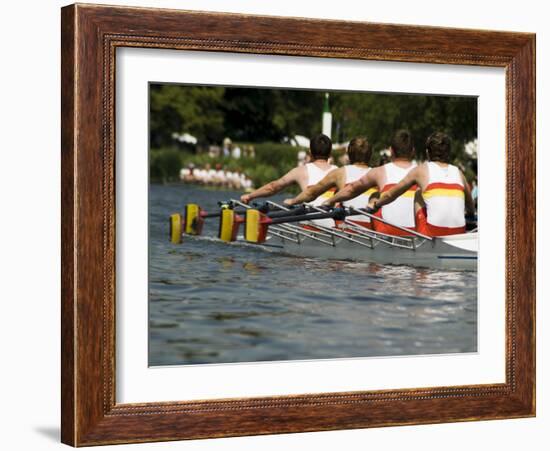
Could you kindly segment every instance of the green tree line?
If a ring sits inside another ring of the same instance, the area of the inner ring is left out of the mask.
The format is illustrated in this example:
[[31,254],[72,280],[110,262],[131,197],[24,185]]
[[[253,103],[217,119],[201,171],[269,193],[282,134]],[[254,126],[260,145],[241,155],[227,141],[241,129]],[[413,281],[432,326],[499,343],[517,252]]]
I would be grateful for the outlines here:
[[[278,142],[287,136],[302,135],[309,137],[321,131],[321,115],[323,106],[324,92],[303,90],[254,88],[235,88],[211,86],[192,86],[169,84],[152,84],[150,94],[150,129],[151,147],[158,148],[173,145],[172,132],[186,132],[196,137],[201,145],[221,143],[226,135],[239,142]],[[398,128],[409,128],[415,137],[417,148],[421,149],[426,138],[433,130],[448,132],[457,143],[462,144],[477,136],[477,98],[458,96],[389,94],[361,92],[330,92],[330,103],[333,120],[333,139],[342,143],[358,135],[367,135],[376,150],[387,147],[392,132]]]
[[[151,164],[157,163],[162,150],[176,147],[173,133],[189,133],[198,139],[197,145],[186,149],[193,154],[212,145],[220,145],[225,137],[230,137],[234,142],[259,143],[281,143],[287,138],[299,135],[309,137],[321,132],[321,121],[325,92],[310,90],[179,85],[175,84],[150,84],[150,146],[152,151]],[[330,93],[330,109],[333,115],[332,140],[338,142],[346,142],[355,136],[366,135],[373,146],[374,154],[388,147],[393,132],[400,128],[408,128],[413,134],[418,158],[423,159],[425,139],[434,131],[444,131],[453,138],[453,160],[468,165],[467,156],[463,151],[464,144],[477,136],[477,99],[473,97],[457,96],[398,94],[335,91]],[[190,158],[170,151],[164,158],[164,166],[177,165]],[[274,156],[273,161],[256,163],[277,167],[278,160]]]

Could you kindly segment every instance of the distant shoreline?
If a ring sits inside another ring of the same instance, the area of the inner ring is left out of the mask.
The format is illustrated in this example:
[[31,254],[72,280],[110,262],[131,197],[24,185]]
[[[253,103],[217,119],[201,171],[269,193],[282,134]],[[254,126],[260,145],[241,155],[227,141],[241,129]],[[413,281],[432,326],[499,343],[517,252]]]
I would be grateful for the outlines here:
[[[180,181],[170,181],[164,182],[155,180],[157,181],[150,181],[149,185],[172,186],[186,186],[195,188],[199,188],[210,191],[239,191],[241,190],[236,190],[229,187],[221,186],[207,185],[193,184],[187,183]],[[243,194],[246,191],[242,190]]]

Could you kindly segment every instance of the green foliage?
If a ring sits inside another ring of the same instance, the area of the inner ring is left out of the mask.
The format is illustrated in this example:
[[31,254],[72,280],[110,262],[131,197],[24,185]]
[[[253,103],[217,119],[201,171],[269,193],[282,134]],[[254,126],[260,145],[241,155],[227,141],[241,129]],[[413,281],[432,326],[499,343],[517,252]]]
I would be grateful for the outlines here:
[[272,141],[281,141],[284,137],[293,136],[297,134],[308,136],[320,132],[320,113],[322,109],[323,93],[312,91],[248,88],[241,88],[150,84],[150,139],[152,147],[170,146],[173,142],[172,133],[186,132],[196,137],[203,144],[221,143],[224,137],[228,136],[237,141],[251,141],[255,142]]
[[175,181],[179,179],[179,172],[183,164],[182,152],[176,149],[169,148],[167,149],[151,150],[150,155],[150,179],[153,181],[159,181],[164,182]]
[[254,186],[258,187],[280,177],[297,165],[297,154],[300,148],[295,147],[288,145],[268,142],[254,145],[256,157],[249,162],[249,171],[245,171],[254,182]]
[[281,136],[280,130],[273,126],[272,118],[277,105],[276,96],[273,92],[263,89],[250,88],[247,92],[247,96],[242,96],[242,90],[233,88],[228,88],[224,99],[225,123],[227,134],[235,140],[252,140],[258,142],[266,139],[271,140],[279,140]]
[[[192,161],[198,165],[221,163],[231,170],[246,169],[257,186],[281,175],[295,165],[297,148],[279,143],[285,138],[300,135],[310,137],[320,132],[324,92],[307,90],[194,86],[150,84],[150,144],[153,149],[151,157],[151,177],[155,180],[173,180],[182,164]],[[444,131],[453,139],[452,160],[468,170],[469,161],[464,152],[464,144],[477,136],[477,99],[470,97],[398,94],[384,94],[339,91],[330,93],[330,107],[333,117],[333,141],[345,142],[356,136],[366,135],[373,146],[373,164],[378,163],[380,150],[388,148],[394,130],[408,128],[413,134],[418,158],[423,159],[426,139],[433,131]],[[213,161],[203,152],[210,145],[221,145],[225,136],[236,142],[253,144],[256,151],[256,160],[238,160],[225,159]],[[198,139],[197,147],[167,151],[175,145],[172,133],[189,133]]]
[[186,132],[196,137],[204,144],[222,141],[224,134],[224,115],[223,108],[225,87],[212,87],[169,85],[163,85],[151,84],[150,89],[150,139],[152,147],[168,146],[173,143],[172,133]]
[[297,160],[297,154],[300,148],[285,144],[267,142],[267,143],[254,144],[255,153],[257,162],[268,165],[274,166],[289,167],[289,169],[296,166]]
[[254,142],[271,141],[280,141],[285,137],[297,135],[309,136],[320,132],[320,120],[324,93],[313,91],[248,88],[226,88],[224,99],[225,103],[225,127],[227,135],[239,141],[250,141]]
[[414,137],[418,157],[424,158],[425,143],[428,136],[435,131],[442,131],[450,135],[454,142],[453,153],[455,158],[460,157],[465,143],[477,136],[477,102],[476,98],[417,95],[399,95],[360,93],[344,93],[340,92],[332,94],[331,99],[333,116],[337,124],[341,141],[346,141],[356,135],[366,135],[373,146],[375,153],[381,149],[388,148],[394,131],[401,128],[409,129]]
[[285,173],[284,169],[260,163],[249,168],[246,173],[251,178],[253,182],[255,187],[259,187],[271,181],[275,180]]

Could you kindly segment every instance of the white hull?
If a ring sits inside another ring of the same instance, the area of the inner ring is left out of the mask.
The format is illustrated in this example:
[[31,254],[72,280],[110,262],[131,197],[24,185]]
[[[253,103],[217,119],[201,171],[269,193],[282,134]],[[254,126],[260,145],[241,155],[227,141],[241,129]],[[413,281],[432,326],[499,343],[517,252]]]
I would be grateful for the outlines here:
[[477,271],[477,233],[471,233],[441,238],[436,238],[431,241],[419,239],[415,239],[414,248],[399,247],[385,242],[375,241],[370,243],[371,247],[337,237],[332,238],[333,244],[326,244],[302,235],[297,242],[272,236],[267,243],[274,245],[280,245],[283,252],[296,256],[371,262],[381,264],[406,265],[429,268],[473,271]]

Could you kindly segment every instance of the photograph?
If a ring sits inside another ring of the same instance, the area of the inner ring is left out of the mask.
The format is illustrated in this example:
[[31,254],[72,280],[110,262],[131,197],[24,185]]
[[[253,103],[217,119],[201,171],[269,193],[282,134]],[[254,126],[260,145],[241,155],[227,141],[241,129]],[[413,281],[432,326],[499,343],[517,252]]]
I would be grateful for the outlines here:
[[[203,4],[194,6],[71,4],[51,13],[47,31],[45,7],[37,10],[43,39],[33,40],[37,56],[49,56],[41,47],[46,41],[58,52],[45,60],[60,64],[47,85],[22,77],[7,85],[31,87],[42,97],[32,104],[50,112],[32,115],[21,97],[12,117],[45,117],[10,137],[55,137],[60,147],[60,165],[39,145],[40,160],[8,165],[13,188],[24,186],[30,197],[6,196],[21,207],[15,223],[32,252],[14,251],[13,265],[23,267],[26,280],[13,286],[43,288],[48,284],[28,282],[47,273],[31,268],[38,242],[48,244],[61,264],[49,282],[59,293],[60,308],[37,302],[37,321],[8,333],[10,338],[29,335],[18,363],[32,378],[53,363],[53,382],[27,383],[44,408],[28,413],[24,396],[13,394],[15,409],[36,420],[34,432],[15,427],[14,444],[24,436],[79,447],[187,440],[243,446],[244,441],[279,450],[282,442],[310,440],[313,449],[349,448],[369,440],[377,449],[391,441],[403,446],[449,441],[461,450],[489,440],[504,451],[522,444],[515,438],[534,437],[542,430],[537,389],[541,327],[536,327],[538,297],[536,235],[541,217],[537,204],[536,152],[539,99],[536,95],[544,17],[526,8],[499,7],[499,18],[479,3],[480,15],[460,7],[442,19],[438,3],[422,6],[402,2],[386,14],[387,4],[337,6],[331,13],[290,2],[297,10],[235,9]],[[43,211],[60,212],[57,239],[32,239],[48,225]],[[60,175],[50,207],[39,200],[45,189],[44,174]],[[41,188],[14,182],[27,167]],[[15,59],[36,79],[37,58]],[[58,331],[52,342],[37,339],[53,327]],[[50,256],[38,266],[53,267]],[[29,318],[25,311],[7,318]],[[35,334],[20,334],[31,326]],[[52,344],[56,354],[43,351]]]
[[295,361],[476,353],[478,349],[478,173],[478,97],[454,95],[203,85],[149,82],[148,299],[148,366],[160,366]]

